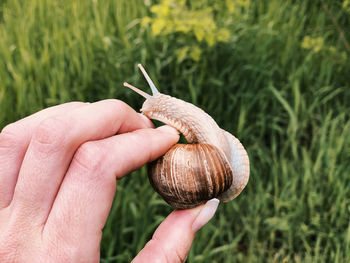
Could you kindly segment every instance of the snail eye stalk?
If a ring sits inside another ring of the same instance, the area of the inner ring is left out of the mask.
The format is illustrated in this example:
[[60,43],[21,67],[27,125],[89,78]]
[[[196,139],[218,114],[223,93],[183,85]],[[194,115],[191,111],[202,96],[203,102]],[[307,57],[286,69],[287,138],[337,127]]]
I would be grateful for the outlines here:
[[124,86],[129,88],[131,89],[140,95],[147,99],[151,98],[151,95],[150,95],[139,89],[126,82],[124,82],[123,86],[124,84]]
[[138,64],[139,69],[140,69],[147,81],[152,91],[152,92],[153,97],[155,94],[159,93],[159,92],[155,86],[153,82],[149,76],[146,71],[141,64]]

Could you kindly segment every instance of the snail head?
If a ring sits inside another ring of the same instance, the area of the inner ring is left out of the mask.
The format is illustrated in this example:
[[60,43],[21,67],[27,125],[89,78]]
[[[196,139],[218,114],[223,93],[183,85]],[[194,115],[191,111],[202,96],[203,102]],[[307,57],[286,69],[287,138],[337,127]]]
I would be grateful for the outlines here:
[[[141,64],[138,64],[139,69],[140,69],[148,83],[151,89],[152,93],[152,95],[149,94],[145,92],[126,82],[124,82],[124,86],[129,88],[145,98],[146,99],[142,106],[141,110],[140,111],[146,116],[150,118],[153,117],[153,118],[157,116],[157,112],[163,112],[162,108],[167,107],[167,108],[172,107],[172,100],[177,100],[177,99],[167,95],[160,93],[149,76],[144,68]],[[159,120],[162,121],[164,120]]]

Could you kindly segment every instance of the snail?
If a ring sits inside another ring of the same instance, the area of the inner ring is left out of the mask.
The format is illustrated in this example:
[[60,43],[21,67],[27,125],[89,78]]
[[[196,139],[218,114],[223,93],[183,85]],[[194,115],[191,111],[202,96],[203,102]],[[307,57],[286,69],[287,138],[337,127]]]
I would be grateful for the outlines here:
[[238,196],[247,184],[249,177],[249,159],[247,153],[239,140],[229,133],[219,127],[212,117],[199,108],[192,104],[159,92],[140,63],[138,66],[142,72],[152,90],[152,96],[125,82],[123,85],[133,90],[145,98],[141,111],[147,118],[157,120],[175,128],[184,136],[189,144],[176,144],[164,155],[150,164],[148,168],[148,174],[149,180],[154,189],[160,194],[167,203],[177,209],[185,209],[197,206],[213,198],[226,202],[231,200]]

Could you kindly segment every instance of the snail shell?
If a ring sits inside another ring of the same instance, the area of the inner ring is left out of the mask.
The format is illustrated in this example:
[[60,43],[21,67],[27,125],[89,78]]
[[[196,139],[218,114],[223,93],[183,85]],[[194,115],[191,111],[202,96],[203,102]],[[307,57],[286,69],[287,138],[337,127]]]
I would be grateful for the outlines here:
[[233,179],[233,172],[225,156],[220,149],[210,144],[202,143],[200,144],[176,144],[163,156],[154,162],[149,167],[149,179],[151,184],[154,188],[164,199],[168,203],[172,206],[180,209],[193,207],[197,206],[206,201],[216,197],[227,190],[231,186]]
[[232,135],[219,127],[212,117],[199,108],[192,104],[184,101],[158,92],[153,83],[141,65],[139,65],[153,92],[152,96],[126,83],[123,84],[146,98],[141,110],[144,115],[150,119],[155,119],[173,127],[183,134],[189,144],[178,144],[174,146],[163,156],[150,164],[148,175],[150,182],[154,188],[163,198],[167,202],[175,208],[182,209],[194,207],[213,198],[217,198],[222,201],[230,201],[240,194],[248,182],[249,176],[249,158],[242,144]]

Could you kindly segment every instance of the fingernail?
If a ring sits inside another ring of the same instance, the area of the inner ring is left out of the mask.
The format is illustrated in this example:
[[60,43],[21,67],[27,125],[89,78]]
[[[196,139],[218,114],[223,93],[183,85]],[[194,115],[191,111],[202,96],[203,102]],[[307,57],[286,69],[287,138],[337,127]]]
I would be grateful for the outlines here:
[[178,135],[179,133],[176,129],[170,126],[167,125],[161,126],[156,129],[162,132],[174,134]]
[[144,115],[140,113],[139,114],[139,115],[148,128],[154,128],[154,126],[151,120],[149,119]]
[[196,232],[197,231],[210,221],[211,219],[214,215],[217,209],[220,202],[218,199],[214,198],[214,199],[209,200],[204,206],[197,217],[196,218],[192,225],[192,230]]

